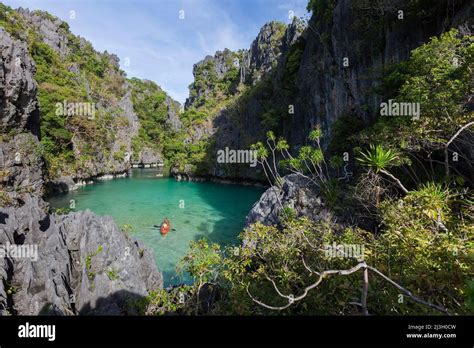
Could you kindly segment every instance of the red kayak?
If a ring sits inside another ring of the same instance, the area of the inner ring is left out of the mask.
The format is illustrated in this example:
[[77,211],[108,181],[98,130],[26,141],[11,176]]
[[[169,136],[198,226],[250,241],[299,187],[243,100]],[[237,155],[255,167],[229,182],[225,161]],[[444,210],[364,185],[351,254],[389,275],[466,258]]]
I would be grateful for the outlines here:
[[165,235],[169,233],[170,229],[170,225],[166,223],[162,223],[160,229],[160,233],[163,235]]

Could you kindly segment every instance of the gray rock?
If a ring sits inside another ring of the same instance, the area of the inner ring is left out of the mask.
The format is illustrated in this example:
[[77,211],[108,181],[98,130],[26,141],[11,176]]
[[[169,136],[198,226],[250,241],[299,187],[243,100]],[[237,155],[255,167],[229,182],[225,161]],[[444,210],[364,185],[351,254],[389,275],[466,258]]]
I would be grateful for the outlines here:
[[0,190],[5,192],[14,200],[20,199],[23,194],[33,193],[38,195],[42,193],[44,181],[42,171],[44,163],[40,155],[40,149],[38,140],[32,133],[23,133],[14,136],[11,140],[6,142],[0,141]]
[[[224,51],[217,51],[214,56],[207,56],[193,66],[193,74],[196,79],[201,75],[202,77],[206,78],[211,75],[215,76],[220,81],[230,69],[234,67],[234,53],[228,49],[224,49]],[[200,107],[201,103],[198,104],[197,101],[209,95],[213,90],[214,86],[210,85],[195,84],[193,83],[190,87],[190,94],[185,103],[185,108],[188,109],[192,107]]]
[[39,111],[36,97],[37,85],[33,78],[35,71],[35,66],[30,58],[25,44],[13,38],[0,27],[0,159],[0,191],[4,192],[9,198],[5,201],[0,200],[0,206],[6,204],[16,204],[25,193],[41,194],[43,182],[42,172],[43,162],[41,157],[38,139],[39,129]]
[[36,97],[37,85],[34,80],[34,76],[36,69],[34,63],[30,58],[28,54],[28,50],[25,43],[15,40],[2,28],[0,28],[0,132],[4,134],[14,130],[17,134],[24,131],[32,132],[35,136],[39,134],[39,112]]
[[268,225],[280,225],[282,211],[286,207],[293,209],[298,216],[305,216],[315,221],[328,218],[331,214],[318,195],[318,191],[309,180],[296,174],[291,174],[284,177],[281,188],[274,186],[266,190],[262,195],[258,202],[256,202],[249,213],[246,218],[246,226],[259,222]]
[[167,106],[168,113],[166,122],[169,128],[174,131],[178,131],[182,128],[182,123],[179,117],[179,111],[181,106],[180,106],[179,102],[175,101],[167,95],[165,101],[165,102]]
[[[108,174],[113,175],[124,173],[130,169],[131,165],[130,159],[132,152],[132,147],[131,143],[134,136],[138,133],[139,121],[137,116],[134,111],[131,93],[131,86],[125,82],[123,86],[125,92],[121,99],[115,104],[98,103],[97,109],[112,113],[123,118],[124,122],[114,129],[115,134],[111,142],[107,146],[109,152],[109,156],[104,156],[104,152],[96,149],[95,156],[90,160],[84,163],[74,174],[72,178],[75,182],[85,180],[99,176]],[[73,139],[73,147],[76,157],[80,156],[85,144],[87,144],[87,139],[82,138],[80,134]],[[52,188],[55,182],[59,183],[61,187],[70,187],[70,177],[55,179],[49,184]],[[54,188],[54,190],[63,190],[60,188]]]
[[[426,6],[426,11],[432,14],[419,21],[406,18],[402,25],[391,22],[368,25],[373,19],[380,18],[375,7],[370,10],[370,1],[364,1],[368,6],[361,6],[359,1],[341,0],[334,3],[334,9],[329,10],[326,20],[315,12],[306,27],[301,21],[295,20],[287,27],[284,34],[280,35],[277,23],[268,23],[262,28],[245,56],[244,63],[247,84],[255,84],[256,88],[235,103],[209,117],[212,121],[211,125],[201,124],[196,127],[192,141],[196,141],[200,135],[207,136],[217,145],[210,150],[210,154],[226,147],[237,149],[246,149],[252,144],[265,139],[266,124],[261,119],[277,118],[277,133],[287,140],[293,153],[308,141],[308,134],[316,125],[320,125],[323,131],[322,146],[326,150],[332,135],[335,122],[343,116],[350,116],[360,123],[369,124],[378,113],[382,97],[373,92],[379,88],[381,74],[387,66],[407,59],[412,50],[428,41],[430,37],[440,34],[450,27],[472,28],[473,22],[474,5],[472,1],[460,1],[448,9],[444,6]],[[263,179],[262,173],[244,166],[223,166],[214,161],[209,161],[209,175],[245,179]],[[301,51],[299,64],[295,64],[297,71],[292,71],[289,79],[286,60],[293,47]],[[406,6],[405,2],[397,0],[383,3],[394,6],[387,13]],[[349,67],[344,67],[342,63],[346,56],[349,60]],[[294,114],[288,114],[289,105],[293,106]],[[207,87],[205,93],[211,94],[212,90]]]
[[40,35],[44,43],[45,43],[55,51],[60,54],[61,57],[65,57],[70,51],[68,44],[69,42],[65,28],[67,24],[58,18],[41,11],[31,11],[28,9],[19,8],[18,11],[29,25],[35,28]]
[[56,314],[62,315],[83,314],[118,315],[135,313],[133,302],[147,295],[149,291],[163,287],[162,275],[158,271],[152,254],[139,242],[120,231],[110,217],[99,217],[89,211],[85,211],[61,216],[46,214],[41,207],[42,201],[32,196],[21,208],[0,208],[0,245],[14,244],[25,246],[36,245],[38,250],[37,259],[8,257],[5,259],[7,266],[0,267],[0,276],[13,292],[7,297],[5,289],[0,288],[0,309],[8,308],[10,313],[23,315]]
[[160,162],[162,162],[162,158],[161,154],[152,149],[148,148],[149,147],[144,147],[142,151],[140,153],[138,162],[144,164],[154,164]]
[[[264,78],[282,73],[282,64],[290,47],[302,34],[305,27],[302,21],[295,19],[291,24],[285,27],[282,23],[271,22],[264,25],[248,50],[241,50],[237,53],[227,50],[219,51],[213,56],[208,56],[203,60],[194,65],[193,73],[197,79],[197,72],[205,76],[214,73],[218,80],[223,78],[233,61],[233,57],[239,57],[240,77],[239,82],[249,85],[254,85]],[[265,129],[261,124],[261,114],[269,110],[261,101],[272,93],[261,88],[261,93],[237,102],[219,110],[199,124],[194,126],[189,133],[188,142],[195,143],[204,138],[209,137],[215,141],[215,145],[210,151],[209,159],[220,149],[227,147],[234,149],[249,149],[250,145],[263,137]],[[241,179],[255,181],[263,180],[262,170],[248,165],[222,165],[211,159],[208,174],[217,179]],[[202,100],[202,97],[213,93],[214,85],[192,84],[190,88],[190,95],[185,104],[186,108],[194,107],[199,108],[198,100]],[[288,108],[288,102],[281,94],[276,94],[270,104],[276,107]],[[214,70],[210,71],[205,70],[209,63]],[[192,176],[192,173],[180,173],[186,176]]]
[[[290,144],[303,144],[309,132],[317,123],[322,126],[324,134],[323,142],[326,146],[332,132],[334,123],[340,116],[349,115],[360,118],[368,124],[378,113],[382,97],[372,92],[379,86],[379,78],[385,66],[408,59],[411,50],[427,42],[431,37],[439,35],[448,28],[458,26],[463,20],[473,22],[473,1],[460,2],[448,10],[445,6],[433,6],[426,4],[426,10],[432,14],[422,20],[404,19],[402,26],[395,23],[381,23],[377,26],[369,27],[360,24],[364,18],[370,24],[371,17],[378,18],[378,14],[358,7],[370,8],[370,6],[361,6],[358,1],[342,0],[337,2],[327,23],[321,24],[317,14],[313,15],[305,32],[306,44],[297,76],[298,98],[295,104],[295,115],[285,125],[284,133]],[[391,3],[393,13],[406,6],[406,2],[398,0],[386,3],[388,7]],[[343,57],[349,58],[349,67],[343,67],[342,62]]]
[[[38,140],[38,110],[36,98],[36,84],[33,79],[34,65],[28,57],[25,44],[11,38],[0,28],[0,92],[1,96],[0,119],[0,246],[2,253],[0,260],[0,315],[17,314],[23,315],[54,314],[66,315],[75,314],[102,314],[106,315],[135,314],[134,301],[147,295],[149,291],[162,287],[162,275],[158,271],[152,254],[140,243],[121,232],[110,217],[99,217],[88,211],[61,216],[48,214],[46,204],[40,197],[43,187],[42,161]],[[130,140],[138,126],[131,102],[130,93],[126,93],[120,104],[128,123],[120,134]],[[21,257],[11,252],[20,248],[34,252],[26,257]],[[64,182],[67,189],[73,179],[68,176]],[[96,169],[103,159],[98,158]]]
[[282,52],[283,40],[285,29],[282,30],[282,24],[274,21],[273,22],[267,23],[261,28],[255,40],[252,42],[250,50],[249,67],[253,72],[254,79],[252,83],[257,82],[261,77],[263,75],[267,73],[275,67]]

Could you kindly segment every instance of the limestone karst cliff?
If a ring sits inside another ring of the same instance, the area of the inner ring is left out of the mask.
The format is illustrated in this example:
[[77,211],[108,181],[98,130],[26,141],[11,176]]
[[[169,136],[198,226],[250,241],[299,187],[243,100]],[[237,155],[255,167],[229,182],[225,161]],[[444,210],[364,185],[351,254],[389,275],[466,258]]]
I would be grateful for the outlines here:
[[41,114],[41,148],[45,163],[44,173],[48,188],[64,190],[74,188],[77,183],[105,174],[121,174],[129,170],[131,160],[156,162],[162,159],[162,150],[164,139],[156,139],[149,136],[150,129],[144,125],[153,121],[153,113],[158,111],[162,122],[154,125],[153,131],[159,130],[163,132],[179,128],[179,104],[173,100],[163,91],[159,109],[142,112],[137,95],[145,93],[147,87],[152,94],[156,86],[138,83],[137,79],[133,80],[128,79],[120,68],[118,56],[107,52],[97,52],[87,40],[71,33],[67,23],[45,12],[22,9],[14,10],[1,4],[0,9],[0,25],[13,37],[23,43],[25,55],[35,68],[30,69],[30,80],[36,82],[38,94],[37,108]]
[[341,142],[338,146],[330,146],[338,120],[338,127],[354,133],[373,123],[378,113],[380,103],[388,97],[381,90],[381,80],[392,66],[407,59],[413,49],[451,28],[472,28],[473,4],[469,1],[453,1],[447,7],[444,1],[432,6],[426,2],[384,1],[372,5],[370,1],[315,1],[316,7],[308,23],[295,19],[289,26],[274,22],[264,25],[249,49],[236,52],[225,50],[194,65],[195,82],[190,86],[190,96],[186,103],[187,110],[191,113],[203,114],[188,132],[188,139],[196,145],[205,138],[207,146],[204,155],[188,159],[194,165],[186,167],[190,176],[197,175],[221,178],[248,179],[263,179],[263,173],[244,166],[217,164],[215,157],[216,150],[225,148],[248,149],[251,144],[265,139],[265,133],[270,130],[287,139],[292,149],[296,150],[307,143],[307,136],[316,125],[320,125],[324,135],[322,141],[326,149],[334,156],[351,150]]

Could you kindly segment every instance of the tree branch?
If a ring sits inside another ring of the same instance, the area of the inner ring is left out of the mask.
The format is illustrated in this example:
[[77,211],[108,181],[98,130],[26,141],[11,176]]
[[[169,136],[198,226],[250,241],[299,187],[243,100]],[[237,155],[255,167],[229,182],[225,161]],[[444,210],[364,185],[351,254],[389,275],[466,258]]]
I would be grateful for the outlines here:
[[450,144],[466,129],[471,126],[474,125],[474,121],[471,121],[465,125],[460,128],[450,139],[447,143],[444,150],[445,156],[445,164],[446,180],[448,183],[450,174],[449,169],[449,153],[448,149]]
[[[254,298],[251,294],[247,285],[246,290],[250,298],[256,303],[268,309],[281,311],[289,307],[294,303],[300,301],[306,297],[311,290],[319,286],[324,279],[326,277],[330,275],[350,275],[362,269],[364,270],[363,279],[363,288],[361,301],[360,305],[365,315],[369,315],[367,308],[368,279],[368,272],[369,270],[380,276],[406,295],[414,301],[446,314],[449,314],[445,308],[426,301],[420,298],[385,275],[377,269],[368,265],[364,262],[360,262],[352,268],[343,270],[329,270],[319,273],[319,276],[316,282],[304,288],[303,293],[295,298],[293,295],[286,295],[282,294],[272,279],[268,277],[267,278],[273,285],[279,296],[288,300],[288,304],[281,306],[274,306],[268,305]],[[308,267],[307,269],[311,271]]]

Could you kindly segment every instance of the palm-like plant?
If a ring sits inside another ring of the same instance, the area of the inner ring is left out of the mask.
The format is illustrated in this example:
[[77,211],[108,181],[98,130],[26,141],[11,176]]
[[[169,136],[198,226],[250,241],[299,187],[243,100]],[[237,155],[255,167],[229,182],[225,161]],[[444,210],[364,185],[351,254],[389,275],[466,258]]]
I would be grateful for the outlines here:
[[380,172],[387,169],[395,164],[399,157],[397,153],[390,149],[386,149],[380,145],[373,145],[371,144],[368,150],[364,152],[362,151],[360,152],[360,156],[356,158],[360,163],[371,169],[376,173]]
[[388,171],[387,169],[397,164],[399,157],[398,153],[390,149],[386,149],[381,145],[375,145],[371,144],[368,150],[364,152],[362,151],[359,152],[359,157],[355,157],[361,164],[367,167],[377,174],[381,173],[389,177],[397,183],[404,193],[408,193],[408,191],[401,182],[401,181]]

